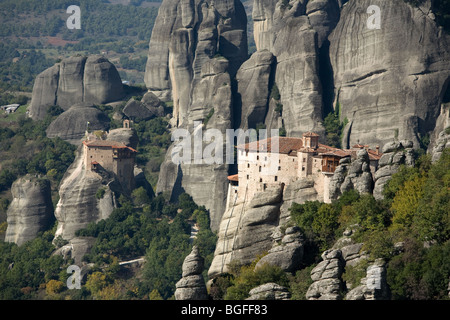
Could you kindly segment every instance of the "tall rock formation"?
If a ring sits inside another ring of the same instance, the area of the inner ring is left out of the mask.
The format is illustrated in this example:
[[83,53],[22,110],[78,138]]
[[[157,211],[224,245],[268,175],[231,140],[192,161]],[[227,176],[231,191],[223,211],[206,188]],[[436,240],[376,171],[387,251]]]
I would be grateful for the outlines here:
[[295,0],[291,2],[271,0],[255,0],[253,7],[254,35],[257,50],[268,49],[276,58],[276,71],[274,80],[279,90],[283,107],[283,121],[288,136],[300,136],[302,132],[312,131],[323,134],[323,128],[321,124],[324,105],[323,96],[323,86],[320,76],[320,66],[328,65],[328,58],[326,54],[321,54],[321,50],[327,50],[327,37],[339,19],[339,6],[338,1],[332,0],[308,1]]
[[123,86],[119,75],[114,65],[101,55],[93,55],[91,56],[75,56],[65,59],[39,74],[35,80],[30,108],[30,116],[34,119],[43,119],[49,106],[57,105],[66,110],[75,104],[82,103],[101,104],[121,99],[124,95]]
[[148,89],[164,101],[173,100],[175,116],[182,119],[187,111],[191,86],[191,82],[199,76],[203,63],[217,54],[221,55],[230,61],[229,69],[230,74],[234,75],[242,62],[247,59],[247,43],[246,24],[247,20],[244,7],[239,0],[163,0],[152,33],[149,45],[149,51],[145,77],[145,81]]
[[[227,0],[214,1],[198,0],[192,1],[164,0],[160,8],[151,37],[145,78],[148,90],[164,101],[173,100],[173,113],[171,121],[174,130],[179,129],[188,130],[192,136],[210,128],[219,130],[224,138],[226,129],[233,128],[233,101],[232,80],[242,62],[247,58],[246,14],[243,5],[237,0]],[[195,201],[211,211],[211,228],[217,229],[225,206],[229,165],[223,160],[210,164],[202,162],[186,161],[182,163],[174,163],[172,157],[173,145],[167,152],[165,161],[162,165],[156,192],[168,192],[174,200],[183,191],[192,195]],[[203,122],[201,127],[195,121]],[[222,146],[217,147],[224,149],[225,139]],[[192,158],[194,153],[192,148]]]
[[[83,149],[81,146],[77,151],[76,158],[72,164],[68,169],[61,182],[59,190],[60,198],[55,210],[55,215],[58,221],[57,229],[55,235],[55,239],[59,236],[66,240],[71,240],[76,237],[75,232],[85,227],[91,222],[97,222],[108,217],[115,207],[115,197],[110,185],[115,180],[105,182],[101,176],[91,170],[87,170],[84,165]],[[100,199],[96,197],[97,191],[102,188],[106,191]]]
[[18,179],[12,184],[11,191],[13,199],[7,210],[7,222],[8,226],[6,231],[5,242],[13,242],[19,245],[35,238],[39,232],[47,230],[51,225],[54,220],[53,209],[50,184],[49,180],[35,177],[30,175],[27,175]]
[[[364,141],[372,146],[385,144],[395,138],[401,140],[406,139],[414,141],[414,147],[418,147],[420,138],[434,129],[444,94],[448,86],[450,75],[450,38],[437,24],[431,11],[431,1],[427,0],[417,7],[402,0],[385,1],[377,0],[363,0],[359,1],[348,1],[342,10],[339,22],[329,37],[330,43],[330,57],[334,76],[335,98],[340,107],[341,119],[347,118],[350,124],[345,128],[348,139],[345,144],[351,145]],[[370,19],[376,19],[376,12],[366,10],[371,6],[377,6],[380,10],[380,29],[373,28]]]
[[197,246],[194,246],[191,252],[185,259],[182,266],[182,278],[177,282],[176,287],[175,296],[176,300],[207,300],[208,296],[205,282],[202,274],[204,266],[204,259],[200,256],[199,251]]
[[261,50],[252,54],[250,58],[242,64],[238,71],[236,76],[237,84],[237,93],[235,109],[238,117],[235,121],[239,121],[239,127],[245,130],[249,128],[255,128],[257,124],[265,123],[266,117],[268,113],[268,109],[270,89],[273,84],[273,77],[275,69],[275,59],[272,53],[267,50]]

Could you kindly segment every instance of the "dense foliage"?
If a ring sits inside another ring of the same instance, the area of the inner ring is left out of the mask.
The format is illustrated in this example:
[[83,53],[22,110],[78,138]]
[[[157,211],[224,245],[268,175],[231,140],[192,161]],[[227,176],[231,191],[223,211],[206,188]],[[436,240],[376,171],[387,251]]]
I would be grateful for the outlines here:
[[[61,299],[65,298],[78,299],[145,299],[151,296],[167,299],[173,296],[175,284],[181,277],[181,267],[185,257],[189,254],[193,244],[198,246],[201,254],[205,259],[206,270],[212,260],[216,238],[209,228],[209,216],[204,207],[198,207],[187,194],[181,194],[177,204],[167,202],[162,195],[149,201],[143,206],[137,206],[124,197],[120,198],[121,206],[113,211],[110,217],[97,223],[90,223],[86,229],[77,231],[80,236],[88,236],[97,238],[93,248],[85,257],[85,261],[95,263],[81,290],[68,290],[66,284],[68,276],[66,269],[73,261],[64,261],[61,255],[51,255],[56,248],[52,243],[55,228],[44,233],[34,240],[30,241],[19,247],[11,243],[0,242],[0,299],[30,299],[34,298]],[[140,281],[123,277],[118,262],[142,256],[146,259]],[[200,230],[194,242],[190,241],[191,223],[198,223]]]
[[[356,229],[353,240],[364,243],[364,249],[370,253],[370,262],[379,257],[387,260],[388,283],[391,288],[393,299],[446,299],[448,282],[450,275],[449,253],[450,247],[450,149],[446,149],[438,162],[431,164],[429,156],[422,156],[415,167],[401,167],[398,173],[394,174],[384,189],[385,200],[377,201],[369,194],[361,195],[353,190],[342,195],[340,199],[330,204],[326,204],[315,201],[291,205],[291,215],[293,220],[303,231],[309,243],[317,244],[315,259],[310,260],[311,265],[317,260],[320,252],[331,247],[345,229],[350,227]],[[403,252],[395,255],[394,244],[404,243]]]
[[52,179],[53,185],[56,186],[69,166],[74,161],[74,152],[76,147],[58,138],[47,138],[45,131],[48,125],[60,111],[58,106],[48,109],[47,117],[43,120],[39,121],[33,121],[29,118],[22,117],[18,119],[17,124],[10,127],[0,127],[0,145],[2,168],[0,175],[0,191],[8,189],[16,178],[24,175],[28,173],[33,174],[45,175]]

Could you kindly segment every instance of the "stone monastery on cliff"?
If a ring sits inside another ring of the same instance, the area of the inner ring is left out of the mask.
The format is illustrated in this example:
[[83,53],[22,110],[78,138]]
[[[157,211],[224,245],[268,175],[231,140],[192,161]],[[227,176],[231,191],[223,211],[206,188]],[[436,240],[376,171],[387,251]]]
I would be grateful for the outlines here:
[[[87,139],[83,141],[84,163],[86,170],[97,172],[103,169],[109,172],[114,173],[125,191],[130,191],[134,189],[134,167],[137,151],[121,142],[110,140],[105,140],[97,139],[91,135],[87,134]],[[124,128],[130,129],[129,123],[124,123]]]
[[[370,162],[370,169],[373,175],[377,168],[381,154],[378,146],[375,151],[363,145],[356,145],[351,149],[341,149],[332,147],[319,143],[319,134],[308,132],[303,134],[302,138],[292,138],[284,137],[270,138],[237,146],[238,152],[238,174],[229,176],[228,206],[232,205],[234,201],[250,201],[256,193],[264,191],[268,188],[284,186],[299,179],[313,179],[315,188],[319,196],[319,200],[329,203],[331,201],[329,193],[329,182],[341,160],[345,158],[354,159],[359,150],[366,149]],[[274,153],[271,148],[275,149],[276,157],[271,157]],[[279,163],[274,167],[274,158]],[[266,169],[270,164],[271,170]]]

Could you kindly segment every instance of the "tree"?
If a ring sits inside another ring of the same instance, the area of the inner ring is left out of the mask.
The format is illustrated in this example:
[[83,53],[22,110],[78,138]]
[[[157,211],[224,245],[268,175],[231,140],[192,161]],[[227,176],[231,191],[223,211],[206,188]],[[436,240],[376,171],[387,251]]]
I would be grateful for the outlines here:
[[425,177],[416,176],[412,179],[407,181],[402,185],[393,200],[392,206],[391,207],[393,211],[392,226],[394,228],[409,228],[413,221],[414,216],[417,212],[419,205],[424,193],[424,189]]
[[46,285],[46,293],[47,295],[54,296],[61,292],[64,289],[65,285],[62,281],[51,279],[53,280],[48,281]]
[[147,191],[142,187],[140,187],[132,191],[132,196],[133,202],[135,206],[143,206],[144,204],[148,204],[150,201],[150,199],[148,195],[147,196]]

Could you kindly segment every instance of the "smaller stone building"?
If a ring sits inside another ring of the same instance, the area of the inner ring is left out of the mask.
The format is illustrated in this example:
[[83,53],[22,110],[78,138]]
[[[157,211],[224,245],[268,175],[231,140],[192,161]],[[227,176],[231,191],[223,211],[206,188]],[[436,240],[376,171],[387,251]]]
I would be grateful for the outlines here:
[[135,159],[137,151],[121,142],[109,140],[83,140],[84,154],[84,164],[86,170],[97,171],[103,169],[115,174],[125,191],[130,192],[134,187],[134,171]]

